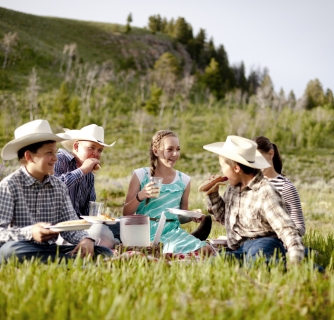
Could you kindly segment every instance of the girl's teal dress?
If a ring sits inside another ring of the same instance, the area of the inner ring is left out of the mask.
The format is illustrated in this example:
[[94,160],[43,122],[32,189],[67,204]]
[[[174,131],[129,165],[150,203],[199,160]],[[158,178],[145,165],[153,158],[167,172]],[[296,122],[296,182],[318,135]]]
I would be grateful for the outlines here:
[[[186,186],[182,179],[181,172],[177,171],[178,179],[170,184],[163,184],[160,191],[160,196],[157,198],[151,198],[147,206],[145,200],[141,202],[136,212],[138,214],[147,215],[152,218],[160,218],[162,211],[168,220],[173,219],[171,222],[166,222],[162,234],[160,241],[164,244],[163,253],[188,253],[199,249],[206,246],[206,241],[201,241],[190,234],[181,228],[177,215],[171,214],[166,208],[173,208],[180,209],[180,205],[182,196],[186,187]],[[140,188],[143,189],[146,184],[150,182],[149,178],[150,176],[150,169],[147,167],[139,170],[145,170],[144,178],[140,183]],[[159,222],[157,221],[150,221],[150,240],[153,241]]]

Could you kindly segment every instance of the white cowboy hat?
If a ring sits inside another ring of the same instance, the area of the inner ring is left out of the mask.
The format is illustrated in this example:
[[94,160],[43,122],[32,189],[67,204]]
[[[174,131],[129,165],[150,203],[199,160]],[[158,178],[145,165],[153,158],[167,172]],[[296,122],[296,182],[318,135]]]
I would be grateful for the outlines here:
[[242,137],[236,136],[228,136],[225,142],[218,142],[203,146],[203,148],[209,151],[213,152],[226,158],[232,160],[249,167],[257,169],[262,169],[267,168],[271,166],[261,154],[257,149],[257,144],[253,141]]
[[79,130],[72,130],[64,129],[66,133],[63,134],[71,137],[71,140],[63,141],[62,144],[65,149],[69,151],[72,151],[74,142],[79,140],[90,141],[96,142],[102,146],[108,147],[112,147],[116,142],[116,141],[109,145],[104,143],[104,128],[95,124],[91,124],[91,125],[86,126]]
[[18,155],[18,151],[24,147],[39,142],[50,140],[58,142],[63,140],[71,138],[64,134],[54,134],[47,120],[34,120],[23,125],[19,127],[14,131],[14,135],[15,139],[7,143],[3,148],[1,152],[1,157],[5,160],[10,160],[15,159]]

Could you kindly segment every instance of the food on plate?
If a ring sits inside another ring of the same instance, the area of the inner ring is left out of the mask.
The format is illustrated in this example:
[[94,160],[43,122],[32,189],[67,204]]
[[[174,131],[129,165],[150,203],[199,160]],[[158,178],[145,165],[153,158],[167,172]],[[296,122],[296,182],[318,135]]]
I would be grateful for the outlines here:
[[102,214],[100,215],[101,219],[105,220],[109,220],[114,221],[115,219],[116,218],[109,217],[109,216],[105,214]]
[[101,169],[101,168],[100,164],[96,164],[93,169],[92,171],[93,173],[97,173],[97,171]]
[[81,219],[79,220],[73,220],[61,222],[56,224],[55,226],[67,226],[72,225],[85,224],[89,223],[86,221]]
[[218,185],[224,185],[228,179],[227,177],[223,176],[217,174],[217,175],[212,176],[208,179],[201,183],[198,189],[200,192],[204,192],[207,194],[208,194]]

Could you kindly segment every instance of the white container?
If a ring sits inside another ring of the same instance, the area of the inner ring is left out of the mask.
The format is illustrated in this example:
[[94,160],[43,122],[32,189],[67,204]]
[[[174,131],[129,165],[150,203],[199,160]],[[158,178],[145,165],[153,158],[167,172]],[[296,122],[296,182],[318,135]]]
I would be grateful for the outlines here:
[[150,223],[149,216],[141,215],[130,215],[120,218],[120,235],[123,246],[150,246]]

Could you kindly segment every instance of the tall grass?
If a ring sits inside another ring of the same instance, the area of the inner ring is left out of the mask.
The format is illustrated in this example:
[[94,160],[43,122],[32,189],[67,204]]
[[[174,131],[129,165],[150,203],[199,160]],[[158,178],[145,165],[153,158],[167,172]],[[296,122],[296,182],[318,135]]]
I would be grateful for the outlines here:
[[0,267],[0,318],[13,319],[31,318],[38,319],[79,319],[183,319],[187,318],[201,319],[298,319],[302,317],[306,319],[331,319],[334,300],[334,278],[331,270],[326,275],[320,274],[312,269],[310,263],[291,267],[287,273],[282,271],[282,266],[271,266],[268,270],[261,261],[251,268],[242,268],[234,262],[228,262],[220,258],[215,258],[209,261],[190,263],[175,262],[169,265],[163,262],[148,262],[142,257],[124,261],[98,261],[97,263],[77,261],[66,266],[61,264],[41,265],[35,262],[18,265],[14,261]]

